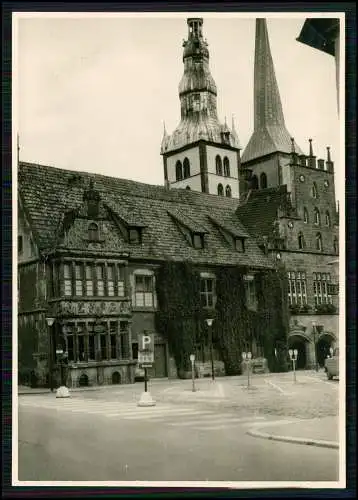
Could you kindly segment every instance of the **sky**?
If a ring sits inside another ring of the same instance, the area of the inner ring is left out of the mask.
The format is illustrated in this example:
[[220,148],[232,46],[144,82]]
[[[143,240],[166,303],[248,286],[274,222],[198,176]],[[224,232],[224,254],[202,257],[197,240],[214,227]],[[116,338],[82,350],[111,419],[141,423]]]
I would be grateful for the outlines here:
[[[245,149],[253,129],[253,91],[255,15],[245,14],[245,19],[232,14],[184,13],[177,15],[167,14],[138,15],[134,14],[67,18],[62,14],[50,17],[39,14],[18,18],[15,39],[15,105],[14,116],[20,144],[20,160],[74,170],[93,172],[154,184],[163,184],[163,163],[160,151],[164,121],[169,134],[180,122],[179,82],[183,74],[182,43],[187,37],[186,17],[204,17],[203,32],[209,44],[210,68],[218,89],[218,112],[221,122],[226,118],[230,126],[233,114],[241,145]],[[340,128],[337,108],[335,62],[333,57],[295,41],[308,14],[304,13],[294,18],[268,18],[267,23],[271,49],[287,127],[303,151],[308,153],[308,139],[312,137],[315,155],[326,158],[326,146],[330,146],[336,170],[336,195],[345,180],[339,165]]]

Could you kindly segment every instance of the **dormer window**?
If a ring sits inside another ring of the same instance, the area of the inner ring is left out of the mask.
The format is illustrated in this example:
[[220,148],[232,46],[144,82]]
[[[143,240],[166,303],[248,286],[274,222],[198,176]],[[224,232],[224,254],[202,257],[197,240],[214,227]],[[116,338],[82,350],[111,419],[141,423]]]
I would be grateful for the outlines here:
[[204,235],[199,233],[194,233],[192,236],[193,247],[197,249],[203,249],[204,247]]
[[244,243],[244,238],[235,238],[235,247],[238,252],[242,252],[242,254],[245,250]]
[[94,223],[90,223],[88,227],[88,237],[90,241],[98,241],[99,239],[99,232],[98,225]]
[[141,233],[140,229],[136,228],[129,228],[128,233],[128,235],[129,243],[134,244],[140,244],[141,242]]

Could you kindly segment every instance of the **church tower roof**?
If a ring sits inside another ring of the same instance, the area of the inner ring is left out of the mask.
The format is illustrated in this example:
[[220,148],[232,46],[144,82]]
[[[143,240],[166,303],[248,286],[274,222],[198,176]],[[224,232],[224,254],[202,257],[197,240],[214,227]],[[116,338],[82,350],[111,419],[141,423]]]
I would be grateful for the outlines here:
[[[279,151],[287,153],[291,153],[291,135],[286,128],[280,95],[275,73],[271,52],[267,28],[266,19],[256,19],[255,51],[254,70],[254,130],[248,144],[243,153],[242,160],[243,163],[268,154]],[[296,153],[301,154],[303,153],[297,144],[295,144]]]
[[171,135],[164,135],[161,146],[161,154],[171,152],[201,140],[228,145],[235,148],[239,148],[237,135],[230,130],[228,126],[220,123],[217,114],[217,88],[209,67],[209,55],[208,44],[203,35],[203,18],[187,18],[188,36],[183,43],[184,50],[183,55],[184,72],[179,85],[179,95],[181,106],[181,120],[179,124]]

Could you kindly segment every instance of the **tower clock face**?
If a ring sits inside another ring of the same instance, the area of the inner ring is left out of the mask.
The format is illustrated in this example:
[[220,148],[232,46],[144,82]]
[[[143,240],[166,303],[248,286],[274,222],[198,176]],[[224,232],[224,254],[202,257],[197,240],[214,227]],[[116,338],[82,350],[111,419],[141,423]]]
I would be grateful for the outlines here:
[[305,181],[305,177],[302,173],[299,177],[299,179],[302,183],[303,182]]
[[288,223],[288,227],[292,229],[293,227],[293,222],[291,221],[289,222]]

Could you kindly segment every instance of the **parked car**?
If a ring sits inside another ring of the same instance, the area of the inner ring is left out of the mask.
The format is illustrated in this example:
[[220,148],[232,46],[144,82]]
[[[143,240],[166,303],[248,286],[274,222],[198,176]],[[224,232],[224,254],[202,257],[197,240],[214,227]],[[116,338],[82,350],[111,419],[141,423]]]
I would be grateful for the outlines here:
[[325,363],[325,369],[328,380],[332,380],[334,376],[340,377],[339,376],[339,348],[335,348],[332,357],[330,357],[326,358]]

